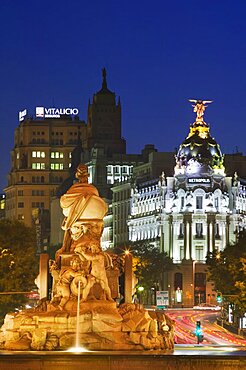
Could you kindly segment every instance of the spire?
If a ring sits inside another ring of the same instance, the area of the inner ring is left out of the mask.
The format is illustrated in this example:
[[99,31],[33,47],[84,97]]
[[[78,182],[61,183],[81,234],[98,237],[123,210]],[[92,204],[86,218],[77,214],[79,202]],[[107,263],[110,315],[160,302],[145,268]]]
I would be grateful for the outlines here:
[[103,90],[107,90],[107,86],[106,75],[106,71],[105,66],[102,70],[102,74],[103,78],[102,87]]
[[100,90],[96,93],[96,95],[101,94],[110,94],[115,95],[114,93],[109,90],[107,86],[107,81],[106,76],[107,74],[105,66],[102,70],[102,78],[103,76],[102,82],[102,86]]

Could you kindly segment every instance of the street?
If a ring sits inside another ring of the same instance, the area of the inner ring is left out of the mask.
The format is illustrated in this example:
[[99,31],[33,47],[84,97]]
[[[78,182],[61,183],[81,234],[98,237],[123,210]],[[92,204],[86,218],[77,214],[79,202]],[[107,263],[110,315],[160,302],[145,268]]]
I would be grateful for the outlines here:
[[164,313],[167,315],[173,320],[174,320],[176,325],[175,330],[175,341],[177,345],[183,344],[188,345],[197,345],[197,339],[195,335],[196,321],[200,321],[203,334],[204,338],[202,344],[199,346],[206,346],[215,345],[219,346],[223,348],[222,346],[239,347],[243,349],[241,350],[246,350],[246,339],[230,332],[221,326],[217,325],[216,321],[217,315],[221,315],[219,313],[208,311],[197,311],[190,309],[183,309],[175,310],[169,309]]

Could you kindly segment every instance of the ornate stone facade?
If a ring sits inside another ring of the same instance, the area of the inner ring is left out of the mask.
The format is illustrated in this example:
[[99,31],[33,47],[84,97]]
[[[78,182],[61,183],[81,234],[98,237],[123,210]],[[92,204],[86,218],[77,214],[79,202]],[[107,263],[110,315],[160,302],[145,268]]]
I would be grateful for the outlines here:
[[163,172],[159,179],[150,180],[146,182],[139,180],[132,186],[130,215],[128,219],[129,237],[130,241],[137,241],[148,240],[152,243],[160,246],[160,250],[166,252],[180,270],[176,270],[165,282],[164,288],[170,290],[171,303],[177,303],[176,292],[179,287],[183,292],[182,303],[189,305],[203,301],[211,300],[214,295],[211,284],[206,282],[205,263],[207,253],[216,250],[220,251],[228,244],[236,241],[238,231],[246,226],[246,202],[245,181],[238,178],[236,172],[233,177],[226,176],[221,152],[219,146],[211,136],[209,128],[203,119],[205,107],[204,102],[195,100],[195,108],[199,105],[196,121],[191,125],[189,134],[180,147],[176,156],[176,164],[173,177],[166,177]]

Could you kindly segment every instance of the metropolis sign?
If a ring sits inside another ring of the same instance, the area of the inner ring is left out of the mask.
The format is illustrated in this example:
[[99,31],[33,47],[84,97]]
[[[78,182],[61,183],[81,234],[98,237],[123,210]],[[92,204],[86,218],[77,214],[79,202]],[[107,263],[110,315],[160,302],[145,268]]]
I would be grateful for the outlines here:
[[62,114],[63,115],[78,115],[79,111],[77,108],[50,108],[40,107],[36,107],[36,117],[39,118],[60,118]]
[[210,179],[208,178],[188,178],[188,183],[191,184],[203,184],[210,185]]

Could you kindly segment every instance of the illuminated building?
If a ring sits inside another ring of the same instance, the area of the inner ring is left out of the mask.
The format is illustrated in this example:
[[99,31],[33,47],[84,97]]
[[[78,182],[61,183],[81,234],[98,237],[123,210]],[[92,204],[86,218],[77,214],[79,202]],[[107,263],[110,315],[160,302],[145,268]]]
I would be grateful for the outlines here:
[[[73,183],[76,164],[81,162],[89,164],[90,181],[95,183],[103,197],[111,199],[110,185],[116,180],[129,177],[131,174],[134,161],[133,156],[128,157],[125,153],[125,141],[121,136],[121,108],[120,101],[116,102],[115,94],[107,88],[106,73],[104,68],[102,87],[93,97],[92,104],[89,101],[87,123],[78,118],[78,108],[59,108],[35,107],[35,118],[28,115],[26,109],[19,113],[19,124],[15,131],[14,147],[11,152],[11,169],[8,176],[8,184],[5,189],[6,197],[6,217],[20,219],[30,226],[34,224],[39,238],[44,239],[46,244],[48,242],[50,229],[50,214],[52,199],[66,189],[68,176]],[[141,157],[136,155],[136,161]],[[74,163],[75,167],[71,167]]]
[[33,218],[37,213],[37,209],[41,212],[49,212],[51,198],[55,193],[58,186],[67,176],[69,167],[71,160],[71,153],[78,140],[79,135],[84,136],[86,127],[84,122],[77,119],[68,117],[54,118],[45,118],[45,119],[26,117],[15,130],[14,148],[11,152],[11,169],[8,178],[8,184],[5,189],[6,195],[6,218],[16,218],[24,221],[27,225],[31,226],[33,222]]
[[[233,243],[236,239],[238,231],[246,226],[246,190],[244,180],[240,179],[236,173],[232,176],[226,176],[220,147],[210,134],[210,130],[203,118],[206,102],[200,101],[195,101],[194,109],[197,113],[196,121],[190,126],[190,131],[187,137],[180,146],[176,156],[176,163],[173,176],[166,176],[163,171],[159,178],[150,178],[146,181],[136,176],[136,181],[131,183],[131,195],[129,200],[124,203],[129,206],[128,227],[130,241],[148,241],[157,245],[172,258],[176,267],[173,272],[170,272],[163,288],[169,290],[172,303],[177,303],[176,296],[177,291],[182,291],[182,300],[179,302],[188,305],[213,299],[212,284],[206,281],[205,262],[206,254],[216,249],[221,250],[229,243]],[[115,219],[116,223],[123,213],[120,208],[120,204],[115,198],[112,205],[118,207],[118,215]],[[114,192],[120,198],[121,189],[127,188],[127,184],[115,186]]]
[[6,198],[5,194],[0,194],[0,218],[5,218],[5,208]]

